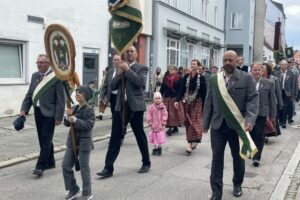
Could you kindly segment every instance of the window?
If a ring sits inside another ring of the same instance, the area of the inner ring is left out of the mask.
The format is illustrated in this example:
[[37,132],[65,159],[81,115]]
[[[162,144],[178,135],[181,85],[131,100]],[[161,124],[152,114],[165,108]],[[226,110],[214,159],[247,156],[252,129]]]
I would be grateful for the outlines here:
[[17,84],[24,83],[25,78],[24,67],[24,55],[25,43],[20,42],[8,41],[1,41],[0,39],[0,84]]
[[218,67],[219,69],[221,67],[220,60],[220,51],[218,50],[214,50],[214,65]]
[[173,65],[178,66],[179,54],[179,41],[177,40],[172,39],[168,38],[167,41],[167,65],[170,66],[168,65]]
[[188,65],[189,53],[188,45],[186,41],[181,41],[180,56],[180,66],[183,66],[184,67]]
[[243,14],[241,13],[232,13],[231,16],[231,29],[242,29],[243,27]]
[[166,0],[166,3],[173,7],[177,8],[177,0]]
[[218,25],[218,8],[219,7],[215,6],[214,13],[214,26],[217,27]]
[[206,47],[202,47],[202,57],[201,61],[202,65],[207,66],[205,67],[209,66],[209,59],[210,53],[210,49]]
[[191,63],[192,60],[197,58],[197,49],[196,45],[190,44],[189,45],[189,59],[188,63]]

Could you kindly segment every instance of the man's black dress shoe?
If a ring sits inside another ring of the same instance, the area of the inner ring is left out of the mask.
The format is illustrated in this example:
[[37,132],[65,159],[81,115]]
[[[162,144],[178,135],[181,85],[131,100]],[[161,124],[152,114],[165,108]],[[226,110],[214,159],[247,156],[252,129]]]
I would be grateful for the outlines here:
[[242,196],[242,187],[240,186],[234,186],[233,193],[233,194],[235,197],[239,197]]
[[285,124],[284,124],[282,124],[282,128],[284,128],[285,130],[286,126]]
[[221,200],[221,198],[220,198],[215,195],[214,195],[209,199],[212,200]]
[[33,172],[34,175],[41,176],[43,175],[43,171],[45,170],[39,169],[34,169]]
[[288,122],[290,124],[294,122],[294,120],[293,119],[289,119]]
[[258,167],[259,167],[260,163],[260,161],[258,160],[253,160],[253,166]]
[[142,166],[138,172],[139,173],[147,173],[150,169],[151,165],[142,165]]
[[113,172],[110,171],[106,169],[104,169],[100,172],[95,173],[98,174],[96,175],[103,177],[101,178],[105,178],[113,176]]

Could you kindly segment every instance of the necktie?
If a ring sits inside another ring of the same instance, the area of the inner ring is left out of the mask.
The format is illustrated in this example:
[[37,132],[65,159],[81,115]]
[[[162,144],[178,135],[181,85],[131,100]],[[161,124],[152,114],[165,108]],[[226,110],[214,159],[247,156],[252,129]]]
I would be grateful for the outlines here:
[[42,81],[44,76],[46,76],[44,74],[40,74],[39,77],[39,82],[41,82]]

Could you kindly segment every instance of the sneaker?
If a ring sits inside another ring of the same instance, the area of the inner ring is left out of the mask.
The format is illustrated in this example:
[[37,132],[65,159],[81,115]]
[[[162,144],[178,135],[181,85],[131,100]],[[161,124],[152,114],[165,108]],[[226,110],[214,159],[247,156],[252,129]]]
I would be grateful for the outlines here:
[[76,200],[90,200],[94,197],[92,195],[88,195],[86,196],[81,196],[76,198]]
[[77,186],[76,185],[75,189],[69,191],[69,192],[65,198],[65,200],[70,200],[75,199],[77,194],[80,192],[80,188]]

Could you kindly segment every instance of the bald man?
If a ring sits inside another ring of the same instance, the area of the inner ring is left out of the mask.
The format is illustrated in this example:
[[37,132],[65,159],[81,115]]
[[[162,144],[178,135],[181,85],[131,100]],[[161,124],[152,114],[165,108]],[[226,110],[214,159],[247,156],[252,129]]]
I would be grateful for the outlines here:
[[[233,194],[236,198],[242,195],[242,190],[241,186],[243,182],[245,170],[245,161],[239,156],[239,140],[237,132],[233,128],[229,120],[225,116],[222,108],[217,97],[217,93],[215,87],[212,87],[213,79],[217,75],[215,74],[211,76],[204,107],[203,116],[203,131],[206,133],[210,126],[211,134],[212,162],[210,180],[212,191],[212,195],[211,200],[218,200],[222,199],[224,158],[224,152],[227,141],[230,147],[233,160],[234,173],[233,178]],[[224,77],[224,82],[226,85],[227,90],[229,94],[245,119],[245,125],[244,129],[247,131],[252,131],[258,112],[258,93],[256,90],[254,79],[249,74],[236,69],[238,56],[234,51],[226,51],[223,56],[223,66],[224,72],[220,72]]]
[[112,131],[108,149],[106,156],[104,169],[96,174],[103,178],[110,177],[113,175],[114,167],[114,163],[117,158],[120,151],[121,142],[123,137],[122,125],[121,106],[123,103],[121,99],[122,83],[122,77],[125,78],[125,128],[129,122],[136,138],[136,139],[142,158],[142,166],[138,172],[141,173],[147,173],[151,166],[149,154],[147,138],[144,129],[143,118],[144,120],[144,111],[146,110],[143,92],[144,90],[148,71],[148,67],[135,62],[138,55],[134,46],[129,46],[126,50],[125,54],[126,62],[122,61],[117,63],[117,75],[112,79],[111,86],[111,91],[117,90],[117,100],[115,110],[113,117]]

